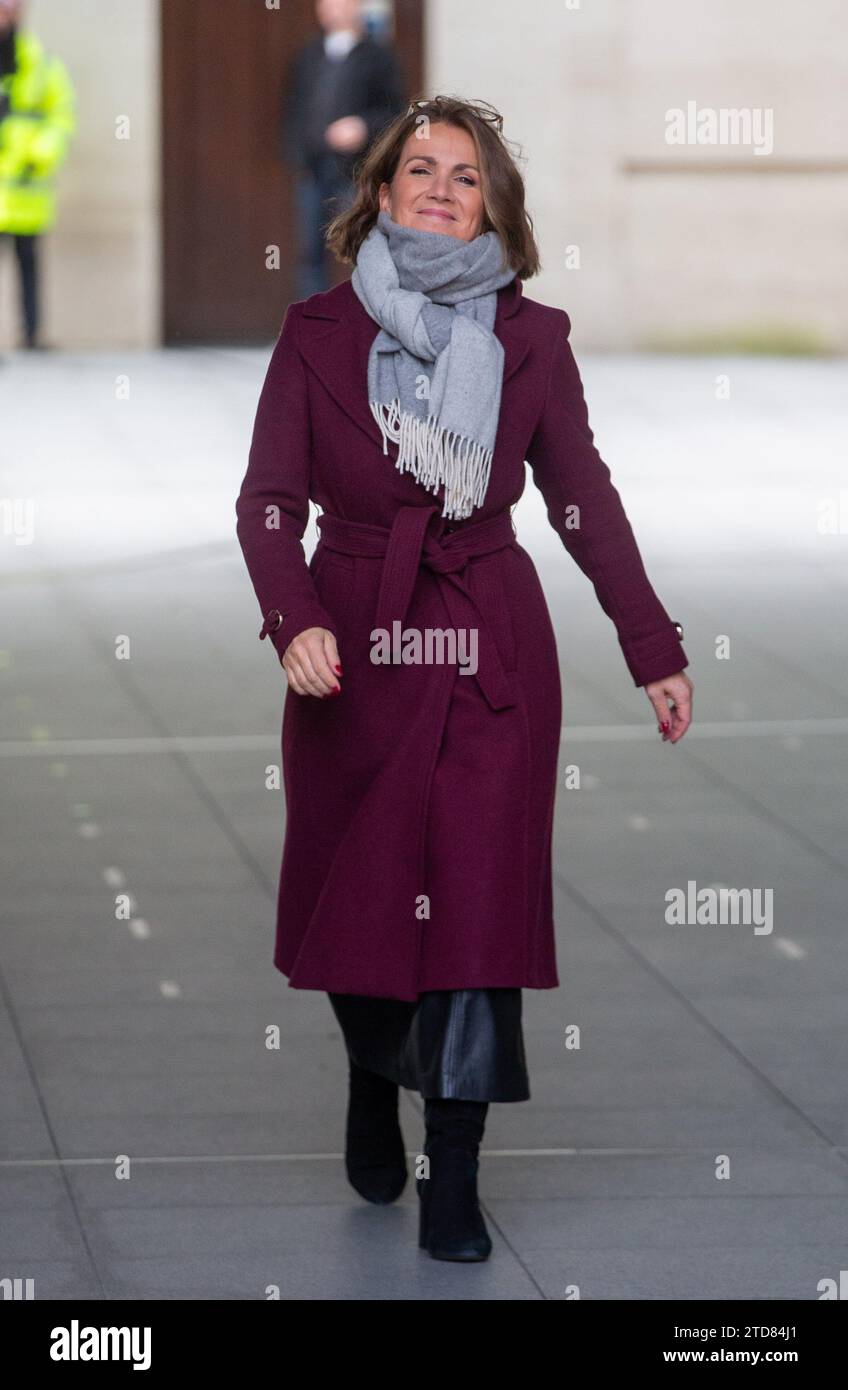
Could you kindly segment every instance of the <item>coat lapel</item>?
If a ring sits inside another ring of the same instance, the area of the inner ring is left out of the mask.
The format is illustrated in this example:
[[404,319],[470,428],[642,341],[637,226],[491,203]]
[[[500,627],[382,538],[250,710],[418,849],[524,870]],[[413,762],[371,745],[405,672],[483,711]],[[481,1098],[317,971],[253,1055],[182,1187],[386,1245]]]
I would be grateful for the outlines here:
[[[360,302],[350,282],[346,281],[328,292],[315,295],[304,301],[301,320],[300,349],[303,357],[341,409],[375,442],[383,446],[380,430],[369,408],[366,389],[368,355],[379,328]],[[504,371],[501,410],[507,395],[507,383],[523,363],[530,350],[530,344],[516,326],[515,316],[521,302],[522,283],[516,278],[499,292],[494,331],[504,347]]]

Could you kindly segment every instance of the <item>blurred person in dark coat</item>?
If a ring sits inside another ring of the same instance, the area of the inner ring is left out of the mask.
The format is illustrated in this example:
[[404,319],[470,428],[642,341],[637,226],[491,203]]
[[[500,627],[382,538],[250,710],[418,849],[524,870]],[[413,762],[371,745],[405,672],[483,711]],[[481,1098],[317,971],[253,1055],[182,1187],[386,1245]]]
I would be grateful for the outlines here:
[[36,35],[21,23],[23,12],[22,0],[0,0],[0,236],[12,238],[20,270],[22,338],[25,347],[38,348],[39,310],[37,249],[39,237],[52,226],[55,219],[54,173],[64,159],[75,124],[73,88],[66,69],[58,58],[47,54]]
[[404,83],[395,55],[387,46],[374,40],[365,31],[360,0],[316,0],[315,13],[322,32],[303,47],[288,72],[283,115],[283,148],[296,173],[296,192],[299,241],[298,294],[301,299],[329,287],[324,232],[327,223],[348,204],[353,195],[353,168],[380,132],[405,106]]

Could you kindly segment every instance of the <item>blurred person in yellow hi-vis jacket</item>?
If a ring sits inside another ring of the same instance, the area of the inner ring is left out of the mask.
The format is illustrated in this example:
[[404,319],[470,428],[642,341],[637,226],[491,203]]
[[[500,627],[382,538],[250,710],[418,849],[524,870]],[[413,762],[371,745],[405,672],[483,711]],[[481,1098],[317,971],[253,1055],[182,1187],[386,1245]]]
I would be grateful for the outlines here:
[[65,157],[69,139],[75,128],[74,91],[66,69],[59,59],[47,54],[36,35],[21,25],[23,0],[0,0],[0,235],[13,238],[20,274],[23,341],[27,348],[38,348],[39,306],[37,246],[38,237],[51,228],[55,219],[55,196],[53,175]]

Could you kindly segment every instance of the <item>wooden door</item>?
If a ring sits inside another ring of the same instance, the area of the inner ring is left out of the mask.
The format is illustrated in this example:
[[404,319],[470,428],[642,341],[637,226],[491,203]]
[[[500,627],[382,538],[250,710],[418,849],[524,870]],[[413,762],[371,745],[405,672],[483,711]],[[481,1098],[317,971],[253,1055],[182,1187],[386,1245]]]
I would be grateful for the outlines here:
[[[295,236],[292,175],[280,155],[279,123],[285,73],[297,49],[317,31],[312,0],[280,0],[279,9],[269,8],[260,0],[161,0],[163,268],[162,332],[165,343],[265,343],[278,332],[286,305],[294,298],[292,252]],[[411,94],[421,94],[424,0],[395,0],[395,45]],[[281,268],[270,271],[265,264],[268,245],[281,247]]]

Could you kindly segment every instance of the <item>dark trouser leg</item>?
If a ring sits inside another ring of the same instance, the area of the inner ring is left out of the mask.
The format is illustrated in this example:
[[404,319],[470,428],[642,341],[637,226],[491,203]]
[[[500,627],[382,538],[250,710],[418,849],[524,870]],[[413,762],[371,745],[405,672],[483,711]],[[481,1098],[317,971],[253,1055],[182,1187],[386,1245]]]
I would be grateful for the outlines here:
[[329,288],[327,252],[325,242],[326,229],[333,217],[350,203],[354,191],[349,179],[340,175],[335,159],[328,157],[297,173],[295,188],[299,240],[298,255],[298,295],[302,299]]
[[296,177],[295,193],[298,227],[298,268],[297,289],[298,297],[303,299],[326,289],[325,260],[325,250],[321,225],[320,188],[314,174],[308,170],[301,170]]
[[[327,225],[335,217],[347,209],[352,203],[355,191],[353,183],[347,174],[340,173],[334,161],[327,164],[322,181],[322,204],[325,210],[325,221]],[[350,267],[343,265],[330,256],[328,262],[329,287],[335,287],[350,275]]]
[[38,237],[34,235],[17,235],[13,238],[19,267],[21,314],[24,331],[24,340],[29,348],[37,343],[38,329],[38,270],[37,247]]
[[328,157],[316,166],[316,172],[320,193],[324,230],[332,219],[348,208],[353,200],[355,189],[352,181],[348,175],[339,169],[338,164],[334,157]]

